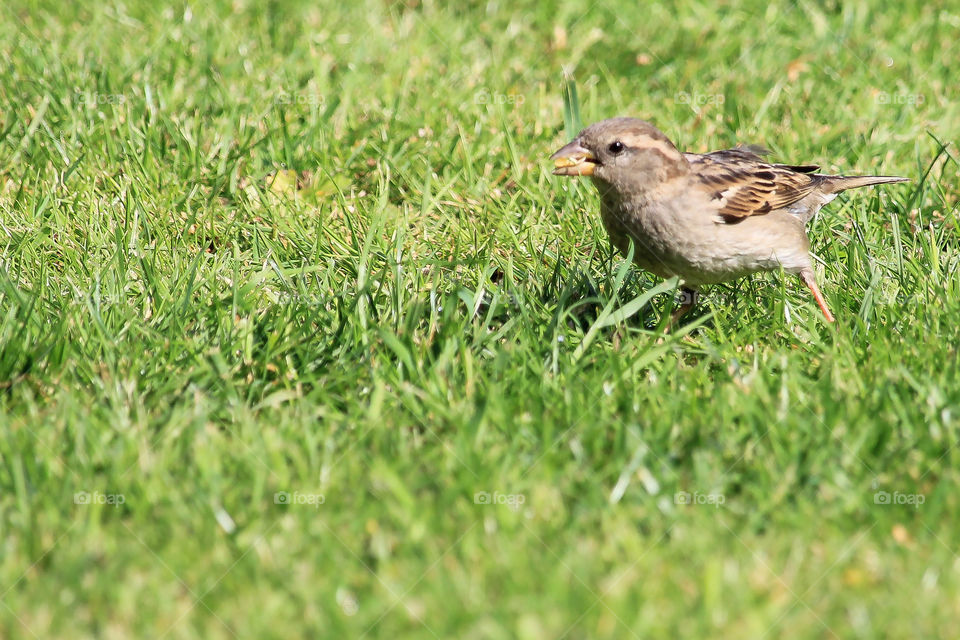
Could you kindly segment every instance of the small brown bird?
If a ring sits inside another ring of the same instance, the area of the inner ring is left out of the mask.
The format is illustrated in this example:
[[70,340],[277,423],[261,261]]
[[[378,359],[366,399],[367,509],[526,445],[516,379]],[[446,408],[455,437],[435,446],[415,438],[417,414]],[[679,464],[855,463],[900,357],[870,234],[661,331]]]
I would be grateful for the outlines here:
[[760,157],[766,151],[743,147],[701,154],[681,153],[661,131],[641,119],[619,117],[598,122],[581,131],[574,140],[552,155],[556,175],[590,177],[600,193],[602,221],[614,246],[626,254],[632,239],[635,264],[664,278],[678,276],[683,280],[684,302],[670,321],[675,322],[694,305],[698,286],[734,279],[754,272],[778,270],[798,274],[811,292],[828,322],[835,321],[815,281],[805,224],[841,191],[876,184],[908,181],[900,176],[838,176],[817,174],[818,166],[769,164]]

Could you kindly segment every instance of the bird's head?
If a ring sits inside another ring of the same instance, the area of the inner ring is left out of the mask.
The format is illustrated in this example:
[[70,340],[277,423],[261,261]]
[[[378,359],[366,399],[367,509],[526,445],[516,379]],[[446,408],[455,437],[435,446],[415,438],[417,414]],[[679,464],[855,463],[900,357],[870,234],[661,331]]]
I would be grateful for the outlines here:
[[551,156],[555,163],[554,175],[568,176],[590,176],[602,191],[611,186],[623,194],[642,192],[670,178],[689,170],[687,161],[666,136],[651,124],[636,118],[619,117],[600,121],[583,130],[569,143]]

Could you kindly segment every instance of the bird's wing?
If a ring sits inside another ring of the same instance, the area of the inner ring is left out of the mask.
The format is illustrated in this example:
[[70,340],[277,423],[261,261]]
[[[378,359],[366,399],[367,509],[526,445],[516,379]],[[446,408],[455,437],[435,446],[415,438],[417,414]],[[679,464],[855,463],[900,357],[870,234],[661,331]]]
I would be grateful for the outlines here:
[[792,205],[811,193],[824,179],[814,173],[819,167],[812,165],[787,165],[766,163],[754,150],[738,148],[702,154],[684,154],[695,174],[706,187],[712,190],[712,199],[717,201],[717,213],[723,220],[734,221],[754,215],[760,215]]

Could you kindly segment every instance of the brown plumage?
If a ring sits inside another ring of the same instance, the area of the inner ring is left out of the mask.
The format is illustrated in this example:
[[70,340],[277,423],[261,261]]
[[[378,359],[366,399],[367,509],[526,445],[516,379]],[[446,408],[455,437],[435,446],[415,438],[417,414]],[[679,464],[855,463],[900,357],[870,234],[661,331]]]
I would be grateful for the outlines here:
[[675,319],[692,306],[698,285],[720,282],[759,271],[780,270],[798,274],[811,291],[828,321],[834,320],[815,281],[804,224],[841,191],[868,185],[907,181],[895,176],[840,176],[819,174],[817,165],[768,164],[758,148],[742,147],[703,154],[681,153],[665,135],[647,122],[632,118],[612,118],[585,128],[574,140],[554,154],[557,175],[590,176],[601,196],[601,217],[613,244],[626,253],[632,242],[636,264],[663,277],[680,276],[691,302],[680,309]]
[[[873,176],[853,177],[816,174],[820,167],[816,165],[791,165],[766,163],[757,151],[744,148],[735,148],[702,154],[684,153],[684,157],[703,184],[715,189],[714,196],[719,202],[719,215],[731,218],[728,223],[747,216],[768,213],[772,210],[791,207],[816,190],[830,195],[849,189],[876,184],[905,181],[899,177]],[[816,213],[817,208],[801,205],[795,213],[806,221]]]

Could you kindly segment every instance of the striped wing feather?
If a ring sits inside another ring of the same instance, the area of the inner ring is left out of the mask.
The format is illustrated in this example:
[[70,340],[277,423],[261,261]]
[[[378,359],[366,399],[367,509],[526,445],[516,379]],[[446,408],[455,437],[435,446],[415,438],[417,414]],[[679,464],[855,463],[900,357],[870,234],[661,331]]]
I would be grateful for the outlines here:
[[766,163],[758,154],[764,151],[753,148],[737,148],[702,154],[684,154],[703,183],[714,190],[713,198],[718,200],[718,215],[734,220],[767,213],[774,210],[790,206],[808,195],[822,182],[823,178],[813,173],[820,168],[815,165],[787,165]]

